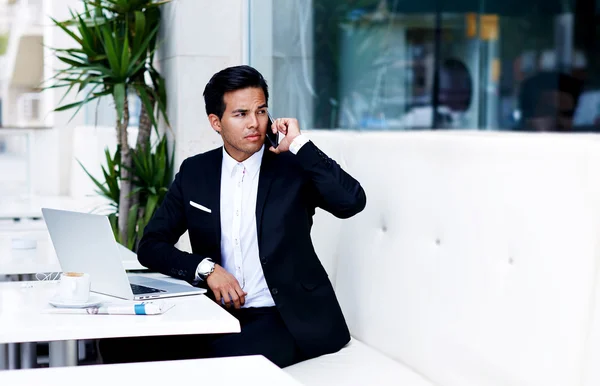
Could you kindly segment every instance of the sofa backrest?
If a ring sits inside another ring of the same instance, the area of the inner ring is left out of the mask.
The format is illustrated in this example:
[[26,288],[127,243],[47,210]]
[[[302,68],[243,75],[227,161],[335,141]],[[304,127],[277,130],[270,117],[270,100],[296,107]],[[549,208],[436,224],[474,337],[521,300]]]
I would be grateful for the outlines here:
[[314,245],[333,282],[353,336],[414,369],[440,386],[492,385],[505,386],[563,386],[600,384],[597,364],[600,357],[600,294],[599,284],[600,253],[600,144],[594,136],[467,132],[346,133],[309,132],[314,142],[361,182],[367,194],[367,209],[351,219],[340,221],[318,212],[313,233]]

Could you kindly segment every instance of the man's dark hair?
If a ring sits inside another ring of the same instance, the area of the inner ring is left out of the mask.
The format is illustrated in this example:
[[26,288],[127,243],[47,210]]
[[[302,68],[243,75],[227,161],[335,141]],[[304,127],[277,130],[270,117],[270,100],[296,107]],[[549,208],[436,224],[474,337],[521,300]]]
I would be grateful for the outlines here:
[[205,101],[205,107],[207,115],[214,114],[221,119],[226,108],[224,100],[224,93],[247,88],[262,88],[264,93],[266,102],[268,103],[268,86],[263,76],[255,68],[245,65],[230,67],[220,71],[212,76],[206,86],[203,94]]

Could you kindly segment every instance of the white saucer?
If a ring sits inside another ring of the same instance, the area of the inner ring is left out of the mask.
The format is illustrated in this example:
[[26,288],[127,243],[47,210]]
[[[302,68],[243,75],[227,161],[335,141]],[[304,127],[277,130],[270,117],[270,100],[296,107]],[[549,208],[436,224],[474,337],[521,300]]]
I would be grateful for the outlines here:
[[60,308],[85,308],[99,306],[102,302],[99,297],[94,296],[90,296],[87,302],[83,303],[76,303],[63,300],[55,296],[48,301],[52,306]]

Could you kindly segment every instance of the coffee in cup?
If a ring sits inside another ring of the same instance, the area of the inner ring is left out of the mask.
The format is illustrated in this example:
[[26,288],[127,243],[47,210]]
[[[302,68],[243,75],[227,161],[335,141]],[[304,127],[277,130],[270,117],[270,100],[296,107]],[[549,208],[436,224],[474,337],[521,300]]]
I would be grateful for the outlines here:
[[91,280],[90,275],[86,273],[76,272],[62,272],[60,279],[58,293],[58,297],[62,302],[77,303],[85,303],[89,300]]

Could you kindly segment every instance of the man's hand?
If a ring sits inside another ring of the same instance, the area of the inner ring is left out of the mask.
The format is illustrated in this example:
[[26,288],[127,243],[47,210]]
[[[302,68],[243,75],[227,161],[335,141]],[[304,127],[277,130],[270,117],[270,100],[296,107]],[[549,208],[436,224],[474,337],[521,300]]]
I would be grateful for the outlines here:
[[288,151],[291,144],[294,139],[300,134],[300,130],[298,121],[294,118],[279,118],[274,120],[272,124],[271,129],[273,133],[282,132],[285,136],[280,142],[277,148],[270,147],[269,150],[272,152],[277,154]]
[[236,278],[219,265],[215,263],[214,271],[210,274],[206,280],[209,287],[214,293],[217,303],[221,304],[222,299],[225,305],[228,309],[232,305],[237,309],[241,308],[241,306],[245,304],[245,298],[247,295],[241,288]]

